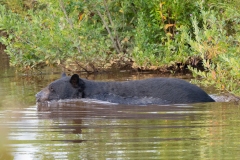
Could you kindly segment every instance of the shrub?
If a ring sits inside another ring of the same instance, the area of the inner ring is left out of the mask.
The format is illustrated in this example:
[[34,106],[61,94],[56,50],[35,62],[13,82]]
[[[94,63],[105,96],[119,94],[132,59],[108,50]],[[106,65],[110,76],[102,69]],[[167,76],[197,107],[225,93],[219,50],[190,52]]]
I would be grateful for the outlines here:
[[[218,88],[239,94],[239,39],[239,3],[235,0],[221,0],[223,1],[211,0],[204,1],[178,0],[171,1],[151,0],[153,1],[143,0],[139,1],[119,0],[112,1],[102,0],[83,1],[71,0],[61,0],[57,1],[53,0],[41,0],[37,1],[29,0],[12,0],[8,1],[0,1],[0,30],[7,32],[8,36],[0,38],[0,42],[7,46],[6,52],[10,57],[11,65],[23,71],[33,71],[45,66],[57,66],[73,71],[81,71],[94,72],[115,66],[118,68],[129,66],[133,68],[148,69],[157,69],[163,66],[174,66],[173,68],[189,65],[189,67],[195,76],[205,78],[198,82],[208,85],[214,85]],[[199,71],[199,68],[192,68],[199,64],[202,62],[205,72]]]
[[216,86],[219,90],[226,90],[235,94],[240,95],[239,81],[240,77],[240,47],[239,49],[240,41],[240,29],[240,13],[235,10],[231,7],[224,5],[212,6],[206,10],[200,2],[199,6],[201,9],[201,16],[202,20],[197,19],[195,15],[192,18],[192,25],[195,31],[191,34],[185,34],[190,33],[187,28],[182,28],[183,33],[182,38],[190,45],[192,54],[200,56],[203,61],[203,65],[206,72],[202,72],[195,68],[191,68],[191,70],[196,77],[202,77],[197,82],[207,86],[212,85]]

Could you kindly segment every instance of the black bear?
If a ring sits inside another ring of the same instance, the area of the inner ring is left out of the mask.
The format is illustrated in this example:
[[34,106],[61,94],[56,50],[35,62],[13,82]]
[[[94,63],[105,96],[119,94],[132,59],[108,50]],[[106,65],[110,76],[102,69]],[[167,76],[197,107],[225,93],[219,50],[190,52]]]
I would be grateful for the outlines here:
[[41,102],[53,100],[65,99],[88,98],[101,100],[110,102],[114,103],[125,104],[134,104],[138,105],[153,104],[181,104],[203,102],[214,102],[214,100],[205,92],[200,88],[183,80],[174,78],[152,78],[141,80],[128,81],[120,82],[104,82],[82,79],[76,74],[69,77],[63,74],[61,78],[53,82],[47,87],[38,93],[36,95],[37,102]]

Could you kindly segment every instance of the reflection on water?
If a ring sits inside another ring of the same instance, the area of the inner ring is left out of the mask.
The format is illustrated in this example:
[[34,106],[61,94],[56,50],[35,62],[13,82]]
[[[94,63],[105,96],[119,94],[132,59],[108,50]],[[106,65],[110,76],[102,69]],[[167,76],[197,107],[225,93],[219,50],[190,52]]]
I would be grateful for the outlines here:
[[[39,159],[143,159],[239,159],[240,155],[240,105],[232,103],[212,103],[185,105],[170,105],[160,106],[156,105],[144,106],[140,106],[120,105],[85,99],[83,100],[68,100],[35,105],[35,94],[49,83],[59,77],[59,74],[47,74],[30,76],[15,74],[14,71],[8,68],[0,68],[0,159],[17,159],[15,160]],[[90,79],[107,80],[119,80],[138,79],[159,76],[155,74],[141,74],[115,73],[86,77]]]
[[9,135],[10,142],[10,146],[13,156],[17,159],[98,159],[179,159],[238,159],[240,155],[239,149],[240,143],[238,140],[240,133],[239,125],[240,119],[239,106],[234,104],[220,103],[185,105],[159,106],[155,105],[147,106],[132,106],[100,103],[92,100],[75,100],[69,101],[65,101],[48,103],[37,106],[33,106],[17,111],[11,111],[11,114],[21,114],[19,118],[12,117],[4,124],[10,127],[11,131]]

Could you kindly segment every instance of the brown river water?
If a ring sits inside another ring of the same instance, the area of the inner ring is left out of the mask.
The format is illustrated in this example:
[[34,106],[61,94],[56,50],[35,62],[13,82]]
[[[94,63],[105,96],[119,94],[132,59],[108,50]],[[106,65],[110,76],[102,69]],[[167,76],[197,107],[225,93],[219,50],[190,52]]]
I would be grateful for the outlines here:
[[[57,102],[50,102],[38,107],[35,102],[35,94],[52,81],[59,78],[60,74],[59,70],[53,73],[50,69],[43,71],[43,74],[27,75],[16,73],[14,69],[9,68],[7,64],[1,58],[0,71],[0,160],[5,159],[27,160],[84,159],[88,160],[103,159],[134,159],[138,160],[155,159],[208,159],[212,160],[227,159],[240,159],[240,105],[236,103],[225,102],[172,105],[157,105],[141,106],[121,105],[86,99],[78,100],[64,100]],[[162,76],[157,74],[143,74],[119,73],[115,73],[92,75],[84,78],[100,80],[126,80],[141,79],[149,77],[157,77]],[[209,94],[215,91],[208,90]]]

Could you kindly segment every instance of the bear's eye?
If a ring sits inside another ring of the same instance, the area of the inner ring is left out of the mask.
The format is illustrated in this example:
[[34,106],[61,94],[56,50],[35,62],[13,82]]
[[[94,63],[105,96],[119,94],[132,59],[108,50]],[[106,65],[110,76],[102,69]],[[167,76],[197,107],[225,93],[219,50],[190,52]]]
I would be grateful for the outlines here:
[[54,91],[54,90],[52,86],[48,89],[52,92]]

